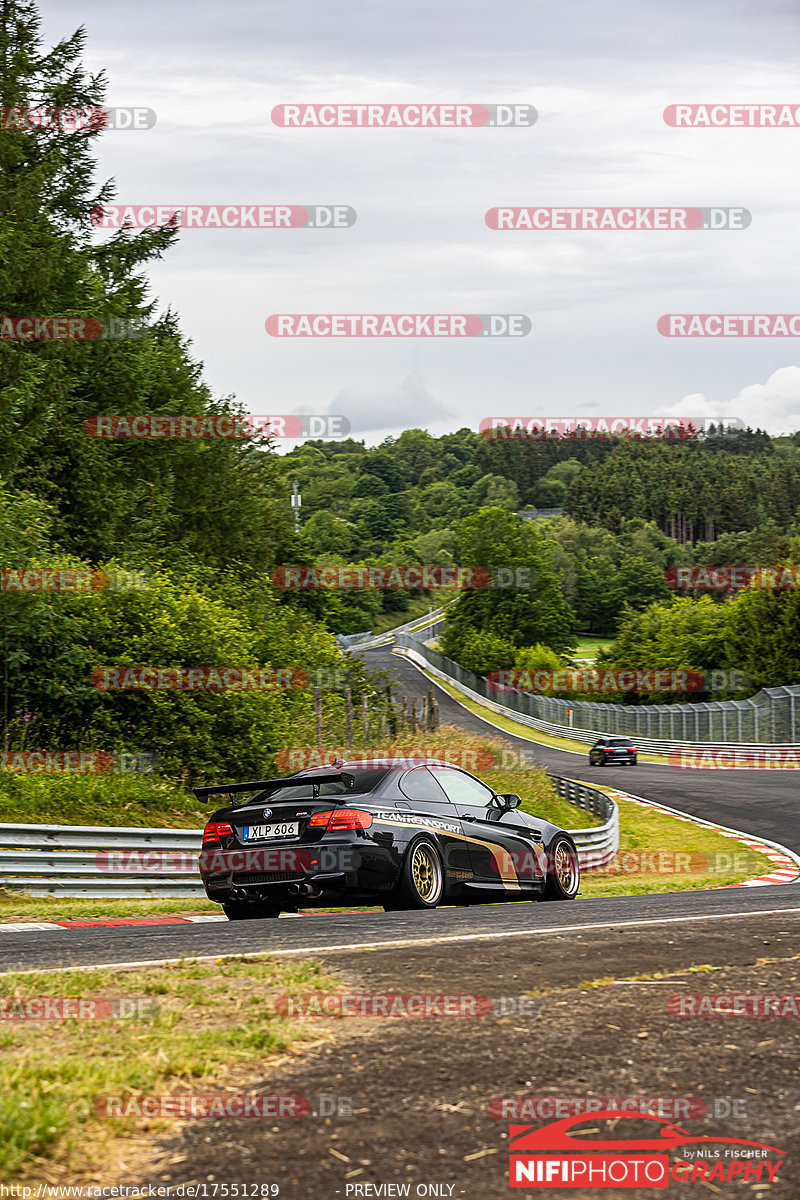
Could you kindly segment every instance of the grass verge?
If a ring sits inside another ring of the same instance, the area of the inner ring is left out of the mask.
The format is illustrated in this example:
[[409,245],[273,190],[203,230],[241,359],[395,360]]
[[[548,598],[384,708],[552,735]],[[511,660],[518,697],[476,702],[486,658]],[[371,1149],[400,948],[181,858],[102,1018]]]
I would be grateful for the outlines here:
[[1,978],[4,1003],[40,997],[69,997],[90,1000],[127,998],[136,1015],[106,1019],[4,1019],[0,1035],[0,1180],[15,1181],[82,1182],[100,1175],[90,1164],[101,1164],[104,1182],[127,1167],[145,1135],[149,1141],[176,1122],[163,1118],[101,1118],[94,1107],[101,1096],[130,1097],[270,1092],[268,1080],[252,1087],[253,1079],[265,1080],[269,1065],[301,1039],[320,1039],[320,1031],[278,1015],[270,994],[331,990],[336,981],[313,961],[220,960],[213,964],[188,963],[136,972],[105,970],[63,973],[7,974]]
[[21,921],[56,921],[135,917],[221,914],[221,906],[211,902],[204,896],[168,899],[142,898],[136,899],[61,897],[51,896],[39,897],[0,888],[0,924]]
[[725,887],[770,872],[774,866],[766,856],[729,837],[626,800],[619,800],[620,848],[617,857],[609,867],[597,872],[584,872],[579,894],[588,897],[646,894]]
[[208,818],[208,808],[199,804],[193,794],[170,780],[154,775],[43,774],[3,774],[0,778],[0,822],[15,823],[81,825],[85,826],[106,825],[148,827],[203,828]]

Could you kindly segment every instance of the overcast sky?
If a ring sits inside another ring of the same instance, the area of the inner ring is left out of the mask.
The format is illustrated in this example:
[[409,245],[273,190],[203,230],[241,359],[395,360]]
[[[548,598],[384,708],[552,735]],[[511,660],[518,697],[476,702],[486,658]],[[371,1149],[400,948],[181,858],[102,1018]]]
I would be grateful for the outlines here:
[[[797,283],[800,128],[670,129],[661,114],[672,103],[782,103],[800,106],[798,73],[800,13],[795,0],[538,0],[367,2],[144,0],[122,5],[100,0],[46,0],[41,6],[47,43],[87,26],[87,68],[108,71],[108,104],[150,106],[159,118],[152,130],[107,132],[99,140],[99,179],[115,177],[119,203],[348,204],[359,214],[354,227],[336,230],[183,230],[178,245],[149,272],[159,305],[174,307],[216,394],[236,396],[252,413],[341,412],[368,444],[417,425],[438,434],[496,415],[548,416],[669,414],[735,416],[776,433],[800,429],[800,344],[797,338],[667,339],[656,331],[663,313],[800,313]],[[270,111],[279,103],[353,102],[532,103],[540,116],[533,128],[397,129],[284,129],[271,124]],[[263,323],[271,313],[525,313],[533,320],[532,333],[519,339],[281,339],[268,336]],[[732,231],[495,232],[485,225],[486,209],[499,206],[742,206],[753,215],[749,229]]]

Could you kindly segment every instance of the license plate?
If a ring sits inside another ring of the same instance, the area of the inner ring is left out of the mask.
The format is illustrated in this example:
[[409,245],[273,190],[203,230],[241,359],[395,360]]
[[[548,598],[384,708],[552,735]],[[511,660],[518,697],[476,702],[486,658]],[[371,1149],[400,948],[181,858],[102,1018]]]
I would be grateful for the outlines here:
[[250,841],[299,836],[299,822],[284,822],[282,823],[272,823],[268,825],[259,825],[243,828],[243,839]]

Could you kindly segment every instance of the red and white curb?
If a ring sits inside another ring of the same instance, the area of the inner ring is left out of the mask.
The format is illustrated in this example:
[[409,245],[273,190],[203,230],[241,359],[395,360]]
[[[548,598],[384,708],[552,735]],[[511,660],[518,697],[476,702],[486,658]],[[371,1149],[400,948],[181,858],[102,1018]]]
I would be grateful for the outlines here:
[[218,922],[228,920],[224,915],[211,914],[181,917],[176,917],[106,918],[49,922],[0,923],[0,932],[9,932],[59,930],[78,928],[139,926]]
[[[176,916],[129,918],[105,918],[68,920],[55,922],[34,922],[0,923],[0,932],[22,932],[79,929],[110,927],[157,926],[173,925],[189,923],[206,923],[227,922],[228,918],[223,914],[209,914],[182,917]],[[300,913],[280,913],[280,919],[310,916],[339,915],[360,911],[348,909],[338,909],[334,911],[315,909],[310,909]]]
[[622,799],[646,808],[667,814],[678,820],[708,829],[762,854],[775,864],[774,871],[727,887],[753,887],[788,883],[800,879],[800,856],[780,844],[764,839],[755,838],[748,834],[683,812],[641,797],[603,786],[598,788],[613,798]]

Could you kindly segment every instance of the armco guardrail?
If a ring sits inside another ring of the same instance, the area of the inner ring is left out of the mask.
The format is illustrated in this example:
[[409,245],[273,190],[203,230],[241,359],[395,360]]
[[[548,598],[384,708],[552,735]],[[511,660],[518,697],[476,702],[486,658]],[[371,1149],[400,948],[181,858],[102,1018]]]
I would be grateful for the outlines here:
[[197,873],[196,861],[202,842],[202,831],[196,830],[129,827],[92,827],[22,824],[0,824],[0,886],[34,895],[59,895],[73,897],[179,897],[204,895],[204,889]]
[[[432,674],[494,711],[539,731],[589,744],[602,735],[627,735],[636,739],[637,750],[667,755],[672,751],[695,747],[711,750],[748,752],[766,756],[781,750],[798,750],[800,741],[800,686],[765,689],[748,700],[676,705],[629,706],[560,699],[510,690],[500,693],[481,676],[467,669],[408,634],[398,634],[395,644]],[[758,731],[775,734],[796,731],[797,741],[758,741]],[[680,730],[682,737],[649,737],[653,730],[660,733],[664,727]],[[743,726],[755,733],[752,741],[727,739],[735,733],[741,738]],[[566,722],[567,709],[573,711],[573,725]],[[547,719],[552,716],[561,717],[560,721]],[[745,721],[742,713],[752,714]]]
[[[37,896],[159,898],[205,895],[195,866],[203,837],[200,830],[0,824],[0,887]],[[599,866],[613,858],[620,844],[616,803],[600,791],[574,781],[553,777],[558,794],[571,803],[603,819],[601,826],[571,831],[582,862],[591,854],[592,862]]]
[[369,649],[390,644],[397,634],[429,633],[430,636],[435,636],[444,626],[443,616],[448,605],[444,605],[423,617],[418,617],[404,624],[378,635],[373,635],[371,631],[347,635],[336,635],[340,646],[345,651],[353,649]]

